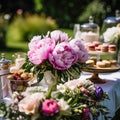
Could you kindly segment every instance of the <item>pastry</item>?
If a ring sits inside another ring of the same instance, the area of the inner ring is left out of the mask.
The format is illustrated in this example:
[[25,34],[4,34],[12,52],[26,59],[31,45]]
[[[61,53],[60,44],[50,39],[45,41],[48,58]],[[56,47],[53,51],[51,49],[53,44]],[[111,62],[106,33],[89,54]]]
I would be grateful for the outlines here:
[[108,52],[108,45],[102,45],[101,47],[101,51],[104,52]]
[[108,60],[102,60],[103,63],[105,63],[105,67],[111,67],[111,62]]
[[101,45],[100,45],[96,47],[95,48],[96,51],[101,51]]
[[111,67],[113,67],[117,66],[117,61],[115,60],[110,60],[111,64]]
[[96,63],[96,67],[99,68],[105,68],[105,63],[101,61],[97,61]]
[[93,67],[95,65],[93,60],[87,60],[86,63],[86,65],[90,66],[88,67]]
[[97,58],[93,56],[89,58],[91,59],[89,60],[93,60],[95,65],[97,61]]
[[95,47],[97,47],[101,44],[100,43],[99,41],[93,41],[93,45],[94,43]]
[[93,44],[89,44],[88,46],[88,50],[91,51],[95,51],[95,45]]
[[109,46],[109,52],[114,51],[116,51],[116,45],[112,44],[110,45]]

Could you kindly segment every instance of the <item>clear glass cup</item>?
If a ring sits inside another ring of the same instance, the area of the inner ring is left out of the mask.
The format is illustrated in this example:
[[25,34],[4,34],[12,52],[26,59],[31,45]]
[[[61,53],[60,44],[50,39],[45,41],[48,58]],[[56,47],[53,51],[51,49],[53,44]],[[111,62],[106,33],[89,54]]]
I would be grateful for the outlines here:
[[13,59],[13,61],[15,65],[18,69],[22,67],[22,66],[25,62],[26,58],[26,53],[24,52],[16,52],[16,53],[12,55]]
[[74,30],[73,28],[74,38],[76,34],[79,30],[80,32],[80,24],[74,24]]

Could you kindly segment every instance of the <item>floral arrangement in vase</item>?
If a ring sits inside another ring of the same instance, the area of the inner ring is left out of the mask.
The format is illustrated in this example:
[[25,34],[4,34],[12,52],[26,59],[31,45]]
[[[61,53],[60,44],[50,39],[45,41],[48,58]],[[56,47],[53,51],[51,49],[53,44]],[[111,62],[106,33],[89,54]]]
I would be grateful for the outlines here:
[[[95,86],[92,82],[84,80],[82,81],[77,82],[76,80],[69,82],[68,82],[64,84],[61,84],[57,85],[57,89],[56,90],[51,92],[51,97],[49,98],[46,97],[47,90],[46,88],[42,86],[28,87],[25,92],[21,93],[15,92],[13,93],[11,102],[9,104],[5,105],[4,103],[0,105],[0,113],[2,113],[3,117],[8,118],[11,120],[16,120],[14,119],[21,120],[88,120],[92,119],[93,120],[98,118],[101,113],[105,119],[110,118],[107,116],[108,110],[105,106],[104,106],[99,103],[109,97],[107,95],[100,86]],[[75,84],[77,85],[72,85]]]
[[[4,103],[0,104],[0,111],[4,117],[13,120],[17,119],[18,120],[88,120],[91,118],[96,119],[101,113],[106,119],[108,118],[107,113],[107,108],[99,103],[108,98],[107,94],[103,90],[101,87],[96,86],[91,82],[86,80],[82,81],[78,80],[74,80],[79,78],[82,68],[85,67],[85,62],[88,58],[88,53],[86,49],[80,39],[69,39],[68,34],[56,29],[55,31],[49,32],[45,35],[39,36],[34,36],[30,42],[29,47],[28,56],[25,63],[22,67],[25,71],[34,73],[36,76],[38,84],[42,80],[44,80],[48,87],[40,86],[34,86],[28,87],[25,91],[17,93],[17,91],[12,94],[12,99],[6,104]],[[70,84],[71,81],[71,86]]]
[[[54,30],[56,31],[48,32],[47,35],[38,36],[34,36],[30,42],[29,45],[28,58],[26,62],[23,66],[23,70],[24,69],[28,72],[30,72],[35,73],[37,77],[37,81],[39,82],[44,78],[47,76],[48,76],[46,80],[46,85],[47,83],[49,87],[53,82],[53,84],[64,83],[68,81],[68,80],[72,80],[78,78],[79,78],[81,71],[82,67],[86,66],[85,65],[85,62],[88,58],[88,52],[84,45],[80,39],[70,39],[68,36],[68,34],[59,30]],[[47,80],[47,79],[51,77],[51,79]]]

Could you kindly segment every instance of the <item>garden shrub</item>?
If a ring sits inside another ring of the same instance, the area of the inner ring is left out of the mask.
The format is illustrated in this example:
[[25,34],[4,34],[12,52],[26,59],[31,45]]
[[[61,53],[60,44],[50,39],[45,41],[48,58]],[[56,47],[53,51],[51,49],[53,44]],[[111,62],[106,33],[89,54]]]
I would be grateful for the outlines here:
[[49,31],[50,31],[54,30],[58,28],[56,23],[53,19],[49,18],[47,18],[37,15],[25,15],[25,17],[19,16],[17,16],[9,26],[8,28],[7,35],[7,40],[11,40],[10,39],[13,41],[19,42],[26,41],[28,42],[34,35],[38,35],[45,34]]

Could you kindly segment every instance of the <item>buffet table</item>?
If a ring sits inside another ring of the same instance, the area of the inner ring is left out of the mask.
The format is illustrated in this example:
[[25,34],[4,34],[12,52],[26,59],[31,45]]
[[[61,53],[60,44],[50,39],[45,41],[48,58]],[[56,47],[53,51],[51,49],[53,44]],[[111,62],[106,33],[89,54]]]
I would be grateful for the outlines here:
[[[113,118],[115,114],[115,113],[120,107],[120,71],[117,72],[109,73],[105,73],[99,74],[99,77],[103,79],[104,81],[105,79],[105,83],[103,84],[95,84],[102,87],[105,92],[107,92],[110,100],[106,100],[101,103],[109,109],[109,116]],[[87,78],[91,77],[92,73],[82,72],[81,76],[80,76],[79,80],[87,79]],[[100,115],[98,119],[99,120],[104,120],[103,116]]]

